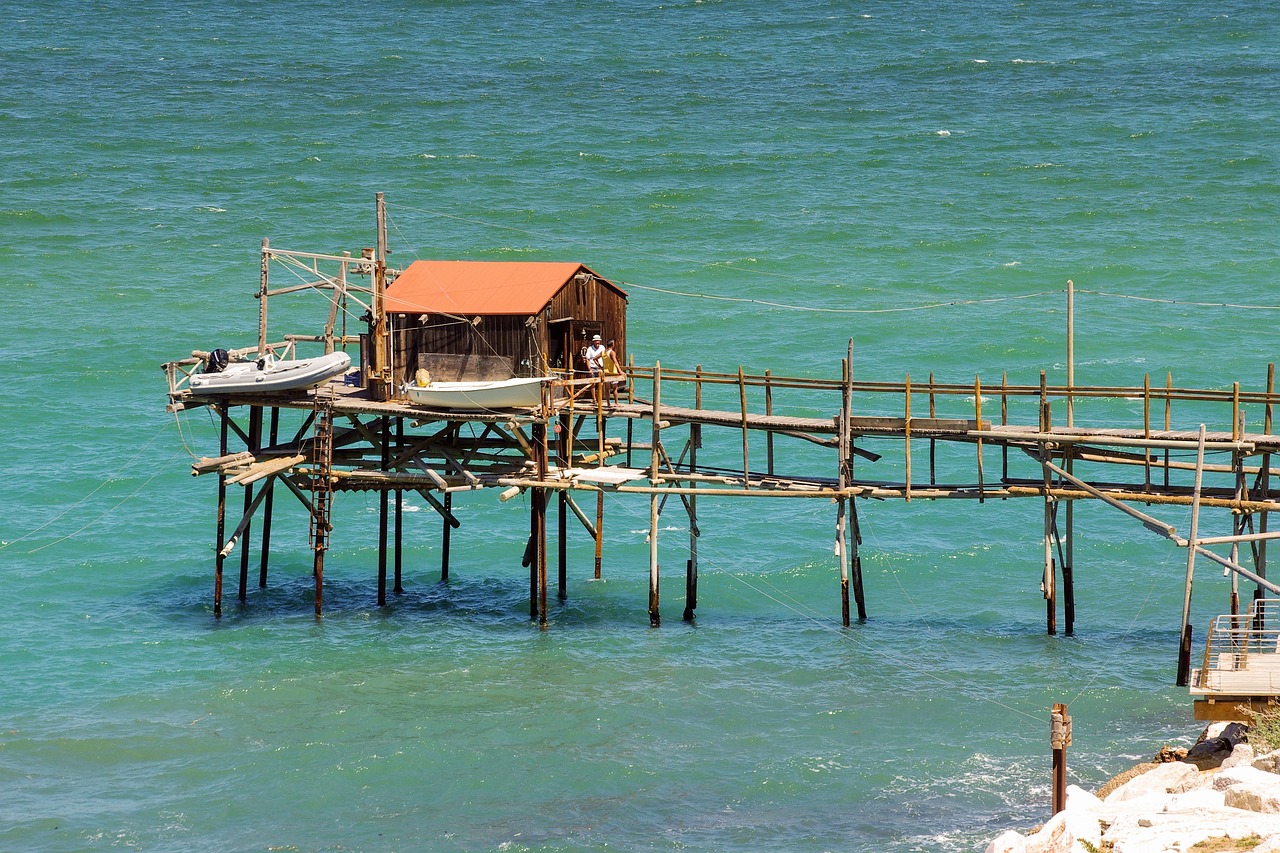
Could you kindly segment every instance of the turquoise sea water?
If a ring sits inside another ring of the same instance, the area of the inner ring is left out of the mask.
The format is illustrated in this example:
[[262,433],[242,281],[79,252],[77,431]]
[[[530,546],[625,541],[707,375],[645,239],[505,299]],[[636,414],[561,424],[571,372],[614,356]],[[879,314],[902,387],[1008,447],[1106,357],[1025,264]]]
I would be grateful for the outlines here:
[[[527,576],[519,565],[526,506],[483,493],[461,499],[450,584],[438,584],[438,522],[428,510],[411,515],[405,594],[384,610],[374,606],[376,501],[340,495],[323,622],[312,619],[305,522],[278,516],[271,587],[211,618],[214,482],[188,476],[189,453],[214,455],[217,433],[206,412],[166,415],[160,363],[197,348],[254,343],[259,243],[332,253],[372,244],[374,191],[388,193],[393,258],[580,260],[631,291],[629,344],[639,363],[835,377],[851,336],[858,379],[1000,382],[1063,381],[1066,279],[1077,284],[1077,382],[1129,386],[1172,370],[1178,385],[1259,388],[1276,353],[1278,311],[1186,304],[1278,305],[1280,13],[1263,3],[752,3],[399,2],[366,9],[330,2],[34,3],[5,12],[0,83],[0,850],[975,850],[1004,828],[1033,826],[1049,813],[1048,706],[1066,700],[1076,721],[1070,779],[1089,787],[1195,728],[1186,691],[1172,687],[1185,554],[1098,506],[1077,510],[1077,636],[1045,637],[1038,503],[861,504],[870,621],[841,631],[829,504],[704,501],[697,625],[681,624],[684,533],[675,514],[663,518],[664,625],[647,628],[647,505],[611,502],[604,582],[592,582],[589,547],[575,540],[569,597],[544,633],[527,623]],[[1200,568],[1195,626],[1226,606],[1226,581]],[[847,313],[938,304],[920,312]]]

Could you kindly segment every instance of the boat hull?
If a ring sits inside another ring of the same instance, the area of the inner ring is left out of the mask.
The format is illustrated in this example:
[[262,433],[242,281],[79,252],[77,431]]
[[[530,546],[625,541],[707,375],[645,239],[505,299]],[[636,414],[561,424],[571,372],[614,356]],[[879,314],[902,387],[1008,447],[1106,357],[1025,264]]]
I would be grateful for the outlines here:
[[434,409],[499,410],[533,408],[542,402],[542,384],[550,380],[546,377],[531,377],[492,382],[434,382],[426,386],[406,386],[405,392],[410,401],[416,405]]
[[209,394],[274,393],[315,387],[346,371],[351,365],[350,356],[344,352],[336,352],[315,358],[272,362],[259,369],[258,362],[238,362],[228,365],[222,372],[194,374],[188,383],[194,393]]

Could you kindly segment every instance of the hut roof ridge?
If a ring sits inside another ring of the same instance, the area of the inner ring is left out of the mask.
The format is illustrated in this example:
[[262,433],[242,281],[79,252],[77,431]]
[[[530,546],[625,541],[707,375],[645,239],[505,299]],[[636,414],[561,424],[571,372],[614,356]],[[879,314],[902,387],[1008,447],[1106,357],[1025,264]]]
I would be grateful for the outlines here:
[[580,270],[601,278],[583,264],[575,262],[415,260],[387,287],[385,307],[386,313],[439,313],[469,315],[529,315],[539,312]]

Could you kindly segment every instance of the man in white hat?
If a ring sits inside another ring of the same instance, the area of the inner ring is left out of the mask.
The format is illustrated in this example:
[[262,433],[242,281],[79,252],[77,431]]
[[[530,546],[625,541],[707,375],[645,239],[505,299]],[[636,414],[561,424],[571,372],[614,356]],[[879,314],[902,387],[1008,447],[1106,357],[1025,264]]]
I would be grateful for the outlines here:
[[587,366],[592,377],[596,377],[600,374],[602,367],[602,360],[606,349],[602,342],[601,336],[597,334],[593,336],[591,345],[586,349],[584,354]]

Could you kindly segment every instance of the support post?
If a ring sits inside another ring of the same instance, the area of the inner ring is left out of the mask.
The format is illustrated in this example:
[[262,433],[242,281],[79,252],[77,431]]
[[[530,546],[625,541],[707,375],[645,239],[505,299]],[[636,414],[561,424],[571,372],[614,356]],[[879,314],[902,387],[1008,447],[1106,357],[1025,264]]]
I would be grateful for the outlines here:
[[[238,595],[238,600],[244,603],[247,599],[248,576],[251,553],[251,523],[245,523],[241,539],[241,553]],[[248,449],[250,453],[257,454],[261,448],[262,418],[263,413],[261,406],[250,406],[249,445]],[[254,489],[252,485],[245,485],[244,493],[243,515],[248,515],[254,504],[253,495]],[[270,488],[265,484],[262,488]]]
[[[378,588],[377,603],[379,607],[386,607],[386,594],[388,559],[388,531],[389,497],[388,492],[385,488],[379,491],[379,529],[378,552]],[[390,454],[390,419],[383,416],[380,429],[381,451],[380,471],[385,474],[389,468]]]
[[1201,424],[1199,430],[1195,483],[1194,487],[1188,541],[1188,555],[1182,616],[1182,633],[1179,652],[1176,686],[1184,687],[1188,685],[1190,668],[1192,640],[1192,627],[1190,619],[1194,566],[1198,543],[1198,527],[1204,459],[1205,425]]
[[[547,499],[546,489],[541,487],[533,489],[533,501],[536,524],[536,555],[537,615],[539,627],[546,628],[548,620],[547,589],[546,505]],[[548,467],[547,427],[545,422],[538,422],[533,425],[534,448],[537,455],[536,462],[536,474],[540,482],[546,482]]]
[[[261,553],[259,571],[259,587],[265,589],[267,582],[272,522],[272,513],[275,482],[272,478],[266,487],[268,491],[263,508],[263,515]],[[277,442],[280,408],[273,405],[271,413],[268,444],[273,447]]]
[[[686,565],[686,604],[683,616],[684,621],[693,622],[697,605],[698,569],[698,543],[700,531],[697,519],[697,494],[691,491],[685,502],[690,524],[689,558]],[[697,451],[701,443],[701,424],[690,424],[690,457],[689,468],[692,473],[697,473]],[[696,486],[693,481],[690,486]]]
[[[216,518],[215,563],[215,581],[213,613],[216,619],[221,616],[222,587],[225,556],[223,546],[223,538],[225,530],[226,494],[226,475],[220,471],[218,477],[218,494]],[[228,415],[225,400],[217,408],[220,418],[220,456],[226,456],[228,452]]]
[[[1273,410],[1271,400],[1275,391],[1275,363],[1268,363],[1266,387],[1267,401],[1264,407],[1264,417],[1263,432],[1268,435],[1272,434],[1272,420]],[[1261,469],[1258,482],[1258,486],[1263,497],[1269,496],[1271,452],[1264,452],[1261,457]],[[1257,543],[1255,554],[1255,572],[1262,578],[1266,578],[1266,558],[1267,540],[1263,539]],[[1263,534],[1268,533],[1269,515],[1268,511],[1261,511],[1259,515],[1258,531]],[[1263,589],[1259,584],[1255,590],[1254,599],[1265,597]]]
[[[660,579],[658,551],[659,495],[656,490],[650,496],[649,563],[650,574],[649,581],[649,618],[651,627],[659,627],[661,620],[659,603]],[[652,431],[650,473],[650,480],[653,485],[658,485],[658,476],[660,459],[661,371],[660,362],[655,362],[653,376],[652,407]]]
[[441,572],[441,582],[448,582],[449,576],[451,526],[447,517],[452,514],[452,493],[446,492],[443,499],[444,506],[446,511],[445,516],[442,520]]
[[738,372],[738,380],[740,395],[740,402],[742,437],[743,467],[743,489],[750,489],[750,478],[748,454],[748,420],[746,386],[743,368],[739,365]]
[[[1046,602],[1046,626],[1047,634],[1052,635],[1056,634],[1056,573],[1053,555],[1053,518],[1055,506],[1055,499],[1051,493],[1052,486],[1050,470],[1046,465],[1043,469],[1045,490],[1044,497],[1044,529],[1043,542],[1044,560],[1042,582],[1042,592]],[[1041,450],[1042,458],[1046,460],[1050,457],[1046,446],[1042,445]]]
[[852,573],[853,593],[859,621],[866,622],[867,614],[859,547],[862,543],[859,519],[856,506],[855,498],[848,498],[849,508],[848,512],[850,525],[849,536],[850,564]]
[[333,443],[332,410],[329,404],[322,405],[317,401],[317,413],[313,443],[313,457],[314,477],[312,501],[314,537],[313,573],[315,585],[314,612],[317,619],[323,615],[323,588],[324,558],[327,548],[332,490],[332,457]]
[[[403,489],[397,488],[395,492],[394,507],[394,536],[393,593],[399,595],[403,593]],[[396,417],[396,452],[398,456],[403,448],[404,430],[404,423],[402,418]]]
[[[1074,597],[1073,534],[1074,501],[1068,498],[1065,502],[1065,538],[1064,557],[1061,570],[1064,592],[1064,606],[1065,636],[1074,636],[1074,626],[1075,606]],[[1067,471],[1072,472],[1072,459],[1069,455],[1066,462]]]
[[1057,703],[1053,706],[1051,717],[1050,743],[1052,752],[1052,811],[1054,816],[1066,808],[1067,748],[1072,744],[1072,722],[1067,710],[1067,704]]
[[[764,371],[765,415],[771,417],[773,413],[772,396],[771,371],[767,369]],[[767,469],[769,475],[774,476],[774,430],[767,430],[766,435]]]
[[[843,627],[850,627],[849,584],[850,564],[847,531],[848,520],[846,516],[848,509],[844,492],[848,485],[848,465],[850,437],[851,357],[842,362],[842,398],[837,427],[838,441],[837,464],[837,482],[841,495],[837,502],[836,538],[835,549],[839,565],[841,594],[841,618]],[[850,341],[850,353],[853,348]]]

